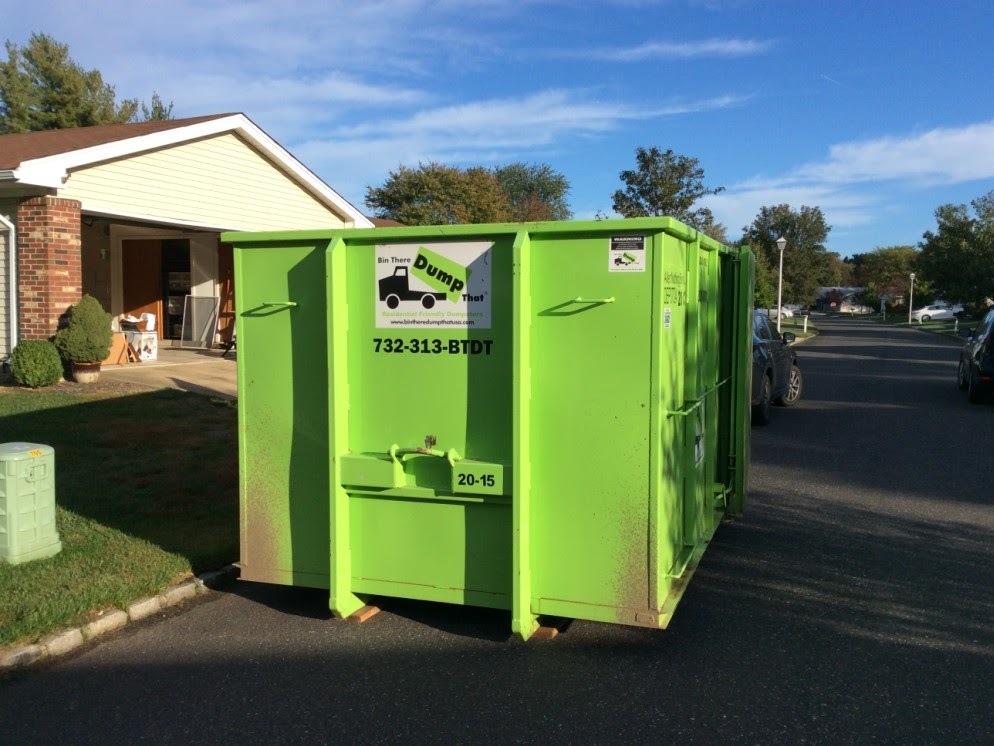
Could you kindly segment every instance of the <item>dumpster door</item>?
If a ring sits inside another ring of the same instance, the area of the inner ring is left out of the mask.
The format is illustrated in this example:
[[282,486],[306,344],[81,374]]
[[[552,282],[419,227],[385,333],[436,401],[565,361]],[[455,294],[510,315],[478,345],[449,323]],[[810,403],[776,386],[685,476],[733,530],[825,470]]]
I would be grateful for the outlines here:
[[[652,400],[650,389],[652,267],[651,236],[644,236],[628,254],[637,258],[630,265],[622,250],[618,265],[612,261],[611,234],[590,237],[554,236],[533,238],[532,250],[531,436],[533,612],[605,621],[634,621],[635,613],[648,607],[649,421]],[[641,271],[624,271],[635,265]]]
[[235,274],[238,309],[238,371],[240,496],[241,510],[241,577],[248,580],[324,588],[329,587],[328,419],[324,244],[288,241],[257,248],[235,249]]

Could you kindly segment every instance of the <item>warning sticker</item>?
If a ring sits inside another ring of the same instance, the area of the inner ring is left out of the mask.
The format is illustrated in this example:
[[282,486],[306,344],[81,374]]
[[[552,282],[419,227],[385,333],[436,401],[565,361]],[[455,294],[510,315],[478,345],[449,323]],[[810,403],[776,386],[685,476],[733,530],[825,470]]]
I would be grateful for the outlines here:
[[610,236],[609,253],[609,263],[608,268],[610,272],[646,272],[645,247],[646,236],[641,235]]
[[491,256],[492,242],[377,245],[376,250],[375,294],[376,312],[376,328],[460,328],[489,329],[491,325]]

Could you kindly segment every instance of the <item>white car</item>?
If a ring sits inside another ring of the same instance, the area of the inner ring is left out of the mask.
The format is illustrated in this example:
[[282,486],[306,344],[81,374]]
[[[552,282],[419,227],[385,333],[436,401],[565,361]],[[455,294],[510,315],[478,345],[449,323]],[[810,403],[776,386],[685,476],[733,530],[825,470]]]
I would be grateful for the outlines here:
[[964,308],[960,305],[951,306],[945,303],[936,303],[911,311],[911,319],[920,323],[927,322],[933,320],[950,319],[962,315]]
[[[776,308],[771,308],[767,309],[763,309],[769,318],[776,319],[778,315],[778,312]],[[785,306],[782,309],[782,318],[789,318],[794,316],[794,313],[789,307]]]

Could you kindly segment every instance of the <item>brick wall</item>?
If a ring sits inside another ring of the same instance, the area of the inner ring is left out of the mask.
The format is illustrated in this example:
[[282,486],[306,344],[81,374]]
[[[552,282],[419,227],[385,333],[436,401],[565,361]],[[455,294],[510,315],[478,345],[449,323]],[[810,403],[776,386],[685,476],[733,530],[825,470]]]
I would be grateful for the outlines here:
[[59,316],[82,297],[80,214],[81,205],[79,201],[46,196],[25,199],[19,203],[17,212],[18,250],[19,334],[22,339],[38,339],[50,337],[56,330]]

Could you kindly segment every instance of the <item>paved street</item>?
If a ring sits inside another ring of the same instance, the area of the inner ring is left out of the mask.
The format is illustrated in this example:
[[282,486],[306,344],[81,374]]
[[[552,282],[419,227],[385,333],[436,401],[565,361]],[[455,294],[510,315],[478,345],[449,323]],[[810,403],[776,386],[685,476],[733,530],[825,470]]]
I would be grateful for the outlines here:
[[720,528],[667,631],[575,622],[554,641],[521,643],[510,639],[507,613],[396,601],[364,626],[328,620],[327,593],[238,583],[185,611],[139,624],[66,660],[47,663],[0,681],[0,741],[7,743],[167,742],[172,743],[472,742],[603,743],[994,743],[994,456],[994,406],[971,406],[955,385],[957,342],[908,329],[886,329],[858,320],[817,320],[824,334],[798,347],[807,388],[796,409],[775,409],[771,426],[753,429],[751,487],[744,517]]

